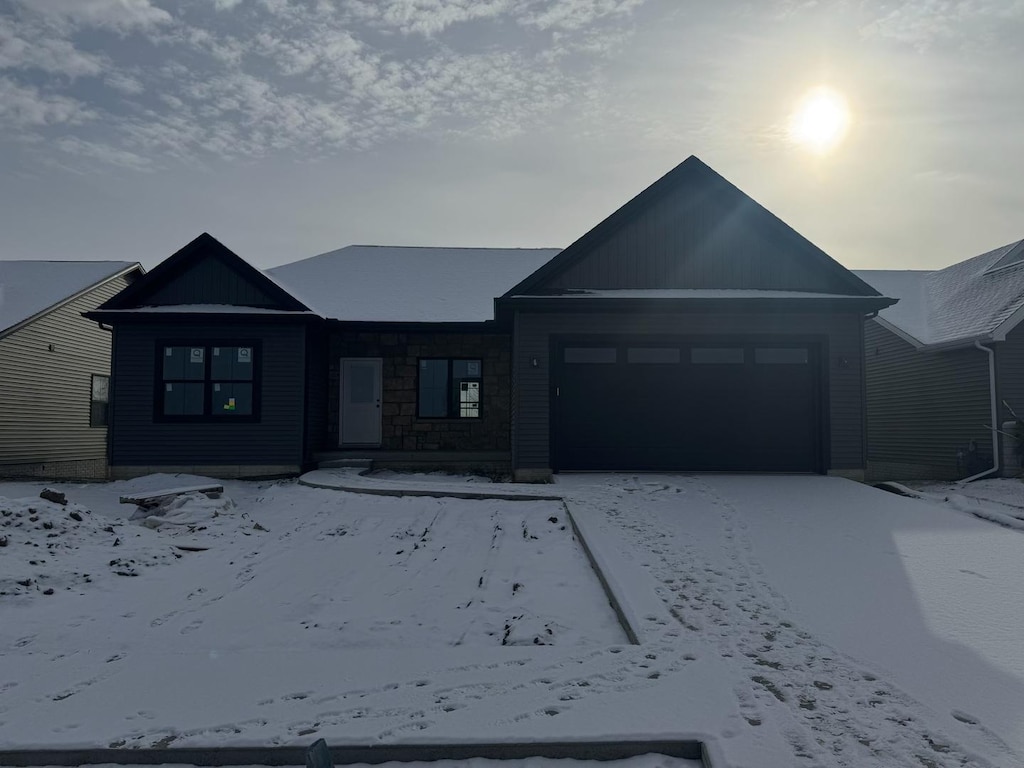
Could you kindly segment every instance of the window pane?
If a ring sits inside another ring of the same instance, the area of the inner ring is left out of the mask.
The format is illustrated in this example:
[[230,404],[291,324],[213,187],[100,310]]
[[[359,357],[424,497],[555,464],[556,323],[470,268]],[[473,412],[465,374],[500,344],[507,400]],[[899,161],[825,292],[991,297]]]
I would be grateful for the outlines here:
[[107,403],[109,400],[109,377],[104,375],[92,375],[92,391],[91,398],[93,402]]
[[205,347],[195,347],[175,346],[177,347],[164,347],[163,380],[201,380],[205,378]]
[[691,351],[691,362],[695,364],[740,364],[744,363],[744,349],[739,347],[727,347],[725,348],[693,348]]
[[650,348],[643,347],[639,348],[627,348],[627,361],[631,364],[639,363],[662,364],[677,364],[681,361],[680,350],[676,348]]
[[419,382],[418,415],[422,417],[448,417],[448,360],[426,359],[420,361],[419,370]]
[[477,381],[464,381],[460,383],[459,397],[460,413],[460,418],[479,418],[480,391],[480,383]]
[[108,403],[93,401],[90,406],[90,427],[103,427],[108,425]]
[[809,360],[809,353],[807,348],[757,348],[755,351],[755,364],[806,364]]
[[252,347],[211,347],[211,377],[215,380],[233,380],[248,381],[253,379],[253,366],[254,352]]
[[348,371],[349,377],[348,381],[349,387],[348,402],[355,404],[374,402],[376,393],[376,368],[371,364],[359,364],[350,364]]
[[617,349],[614,347],[567,347],[564,351],[564,361],[568,364],[604,364],[615,363],[617,360]]
[[164,415],[202,415],[204,410],[204,385],[192,383],[165,383],[164,388]]
[[452,364],[453,378],[457,380],[479,378],[481,375],[481,360],[453,360]]
[[212,414],[216,416],[252,415],[252,383],[230,383],[220,382],[213,384],[212,403]]

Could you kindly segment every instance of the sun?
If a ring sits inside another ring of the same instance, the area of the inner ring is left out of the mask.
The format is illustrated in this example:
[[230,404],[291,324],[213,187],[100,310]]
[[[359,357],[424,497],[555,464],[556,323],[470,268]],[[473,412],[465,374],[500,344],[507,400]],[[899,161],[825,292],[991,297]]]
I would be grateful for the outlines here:
[[828,86],[818,86],[808,91],[800,100],[790,117],[789,128],[789,138],[793,143],[806,148],[820,155],[828,154],[838,147],[845,137],[850,124],[851,116],[847,101],[840,92]]

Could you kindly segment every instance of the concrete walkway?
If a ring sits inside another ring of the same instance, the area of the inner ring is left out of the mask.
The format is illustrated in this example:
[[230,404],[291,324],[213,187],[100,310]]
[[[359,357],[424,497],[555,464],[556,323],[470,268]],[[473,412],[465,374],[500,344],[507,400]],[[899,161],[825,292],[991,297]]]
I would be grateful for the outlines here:
[[418,480],[411,474],[408,479],[389,478],[378,479],[365,475],[366,470],[354,467],[313,470],[299,477],[299,483],[311,487],[387,496],[420,496],[442,498],[487,499],[518,501],[564,501],[565,494],[555,491],[553,486],[531,484],[497,483],[438,482]]

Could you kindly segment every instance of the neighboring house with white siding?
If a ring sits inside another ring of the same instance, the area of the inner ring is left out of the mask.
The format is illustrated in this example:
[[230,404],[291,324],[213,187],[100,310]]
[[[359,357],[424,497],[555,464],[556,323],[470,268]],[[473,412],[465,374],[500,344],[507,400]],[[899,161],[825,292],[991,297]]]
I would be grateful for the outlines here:
[[1020,471],[1015,442],[1007,433],[1013,430],[1014,412],[1024,417],[1024,262],[1023,239],[936,271],[873,270],[855,272],[860,278],[899,303],[881,310],[865,329],[865,365],[867,389],[867,472],[869,479],[957,479],[997,470],[1010,476]]
[[113,261],[0,261],[0,478],[27,477],[105,479],[107,475],[107,413],[112,341],[110,332],[81,314],[94,309],[132,283],[143,271],[138,263]]

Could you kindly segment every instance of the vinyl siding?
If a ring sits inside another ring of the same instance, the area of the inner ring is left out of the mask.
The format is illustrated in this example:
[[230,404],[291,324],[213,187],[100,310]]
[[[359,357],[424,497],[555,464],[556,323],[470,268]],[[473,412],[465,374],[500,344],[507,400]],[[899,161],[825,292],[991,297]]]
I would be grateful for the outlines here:
[[1005,341],[993,345],[996,351],[998,398],[998,405],[1001,423],[1013,419],[1010,408],[1024,419],[1024,327],[1017,327],[1008,334]]
[[0,464],[34,464],[105,459],[107,429],[90,427],[91,379],[92,374],[110,375],[111,333],[99,328],[97,323],[82,317],[80,313],[94,309],[128,285],[124,276],[115,278],[12,333],[0,339]]
[[[759,336],[789,336],[818,339],[827,370],[823,395],[826,401],[825,428],[830,436],[826,444],[824,460],[827,470],[859,470],[864,468],[864,427],[861,330],[864,319],[859,315],[743,315],[567,313],[517,313],[513,365],[513,447],[515,468],[550,468],[550,418],[552,337],[557,335],[620,334],[748,338],[755,339]],[[540,363],[536,366],[531,365],[534,358]]]
[[917,351],[913,346],[874,321],[868,321],[865,331],[865,352],[867,384],[868,457],[870,474],[877,479],[949,479],[965,475],[966,467],[958,464],[956,453],[966,451],[971,441],[976,441],[984,466],[991,466],[991,435],[986,426],[990,420],[988,355],[972,348],[930,353]]
[[[305,407],[306,329],[302,324],[249,323],[234,325],[123,324],[115,330],[111,455],[112,466],[295,465],[302,464]],[[189,340],[195,343],[226,342],[236,339],[260,341],[261,397],[260,419],[259,423],[191,423],[155,422],[154,415],[156,346],[159,340]]]
[[756,289],[848,293],[851,286],[841,278],[844,271],[808,255],[813,246],[728,184],[695,179],[658,198],[638,215],[612,231],[583,257],[534,292],[559,291],[567,289],[682,288]]

